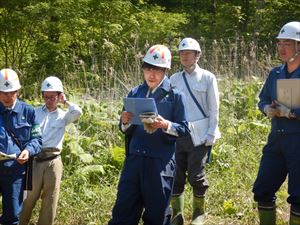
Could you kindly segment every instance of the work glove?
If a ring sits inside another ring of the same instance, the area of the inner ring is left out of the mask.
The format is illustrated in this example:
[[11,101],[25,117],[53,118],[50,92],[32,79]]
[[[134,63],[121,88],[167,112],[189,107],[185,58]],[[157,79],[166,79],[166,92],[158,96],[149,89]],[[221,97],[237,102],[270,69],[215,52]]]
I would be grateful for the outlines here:
[[272,118],[275,116],[277,116],[278,112],[278,110],[279,109],[275,108],[275,103],[273,103],[265,106],[263,111],[264,111],[267,116],[267,117]]
[[141,113],[139,116],[140,119],[144,126],[144,130],[148,133],[150,134],[154,133],[157,129],[158,128],[153,128],[151,124],[152,124],[157,116],[157,113],[153,112],[144,112],[146,113]]
[[294,117],[292,113],[291,114],[291,109],[280,103],[278,101],[274,101],[276,105],[276,109],[278,110],[277,116],[279,117],[283,117],[290,118]]
[[205,138],[205,146],[213,146],[215,144],[216,140],[215,136],[213,135],[207,134]]

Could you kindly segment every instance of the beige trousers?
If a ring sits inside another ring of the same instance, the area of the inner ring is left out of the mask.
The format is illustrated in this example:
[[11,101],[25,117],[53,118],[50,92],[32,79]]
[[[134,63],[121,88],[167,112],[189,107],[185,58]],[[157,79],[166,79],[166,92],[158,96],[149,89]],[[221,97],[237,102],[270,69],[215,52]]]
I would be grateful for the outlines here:
[[29,224],[32,212],[36,204],[37,200],[41,197],[41,207],[38,221],[37,225],[53,225],[54,223],[58,201],[61,181],[63,169],[63,166],[60,155],[56,158],[48,161],[38,162],[35,159],[33,162],[33,175],[32,184],[33,184],[32,191],[28,191],[25,199],[23,203],[23,208],[20,216],[20,220],[19,225],[25,225]]

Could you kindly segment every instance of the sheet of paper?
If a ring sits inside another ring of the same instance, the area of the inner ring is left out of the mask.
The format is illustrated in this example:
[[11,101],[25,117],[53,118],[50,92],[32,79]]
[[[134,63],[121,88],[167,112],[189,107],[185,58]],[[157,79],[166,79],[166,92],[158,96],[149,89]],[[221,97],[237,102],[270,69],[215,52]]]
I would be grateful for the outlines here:
[[288,107],[293,109],[298,108],[300,108],[300,79],[278,79],[277,82],[277,100],[281,103]]
[[141,113],[148,112],[156,112],[157,114],[157,109],[155,101],[153,98],[123,98],[123,100],[124,106],[126,111],[133,113],[133,119],[131,122],[132,124],[141,125],[142,123],[139,118],[139,116]]
[[209,125],[209,118],[206,118],[192,122],[189,122],[189,128],[191,132],[190,132],[193,143],[195,147],[200,145],[204,143],[205,141],[206,136]]
[[15,159],[16,158],[16,154],[9,154],[9,155],[4,153],[0,151],[0,161],[5,160],[11,159]]

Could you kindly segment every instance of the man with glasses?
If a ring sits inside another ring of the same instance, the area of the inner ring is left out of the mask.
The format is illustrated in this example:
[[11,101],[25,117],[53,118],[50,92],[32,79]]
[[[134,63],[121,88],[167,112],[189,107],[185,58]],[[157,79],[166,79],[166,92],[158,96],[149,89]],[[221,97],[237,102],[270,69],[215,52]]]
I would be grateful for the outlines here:
[[204,224],[205,208],[205,195],[209,185],[206,177],[205,166],[208,160],[210,152],[217,139],[221,136],[218,128],[219,114],[219,95],[217,81],[215,75],[208,71],[199,67],[198,62],[201,55],[201,51],[199,43],[194,38],[183,38],[179,45],[179,56],[183,71],[173,74],[170,79],[172,86],[186,96],[186,112],[187,120],[191,129],[191,135],[178,139],[176,149],[176,175],[171,203],[173,211],[172,220],[172,225],[184,225],[184,219],[183,213],[184,207],[184,188],[187,179],[193,189],[193,194],[192,225],[200,225]]
[[285,24],[281,29],[277,37],[278,40],[277,45],[279,56],[283,64],[272,69],[267,78],[260,93],[258,107],[263,113],[271,119],[271,131],[268,137],[268,141],[264,148],[257,177],[253,188],[254,198],[258,203],[258,208],[260,223],[262,225],[276,225],[276,194],[288,175],[288,195],[287,202],[291,204],[290,215],[290,225],[300,224],[300,148],[300,107],[290,108],[277,101],[277,82],[281,79],[300,79],[300,22],[296,21]]
[[[36,116],[41,128],[43,141],[42,150],[35,158],[33,162],[33,187],[32,191],[28,191],[27,196],[24,202],[19,225],[26,225],[29,223],[33,209],[40,196],[42,201],[41,208],[37,225],[53,225],[54,222],[59,195],[61,179],[62,177],[63,167],[60,155],[62,149],[65,130],[65,127],[79,118],[82,113],[81,107],[67,100],[64,92],[62,83],[58,77],[50,76],[43,81],[41,89],[45,105],[36,108]],[[68,111],[64,111],[58,107],[59,103],[66,105],[68,107]]]
[[31,165],[28,162],[30,157],[32,157],[40,151],[42,140],[39,125],[36,119],[36,115],[33,107],[18,99],[19,91],[21,87],[17,73],[11,69],[2,69],[0,72],[0,154],[0,192],[2,196],[2,214],[0,217],[0,224],[7,225],[18,224],[23,200],[23,189],[27,187],[26,183],[27,179],[30,175],[30,171],[25,169]]

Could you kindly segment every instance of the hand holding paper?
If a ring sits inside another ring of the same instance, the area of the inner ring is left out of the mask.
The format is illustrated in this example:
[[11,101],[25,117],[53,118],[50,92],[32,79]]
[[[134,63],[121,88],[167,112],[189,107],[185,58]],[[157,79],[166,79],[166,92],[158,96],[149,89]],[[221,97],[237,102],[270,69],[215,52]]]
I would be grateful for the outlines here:
[[25,149],[23,150],[22,151],[20,155],[19,155],[17,159],[18,163],[23,164],[27,162],[29,158],[29,150]]
[[123,111],[121,117],[122,122],[124,125],[127,124],[131,123],[132,117],[133,119],[133,114],[129,112],[125,111]]
[[276,105],[276,110],[277,108],[278,112],[277,116],[280,117],[292,118],[294,117],[292,113],[291,115],[291,109],[282,104],[277,101],[274,101]]
[[162,116],[158,115],[155,119],[153,124],[153,128],[154,127],[158,129],[159,128],[167,130],[169,125],[171,122],[163,118]]
[[278,109],[276,109],[276,103],[274,102],[272,102],[272,104],[267,105],[264,107],[264,111],[267,116],[267,117],[272,118],[273,118],[273,117],[278,115]]

